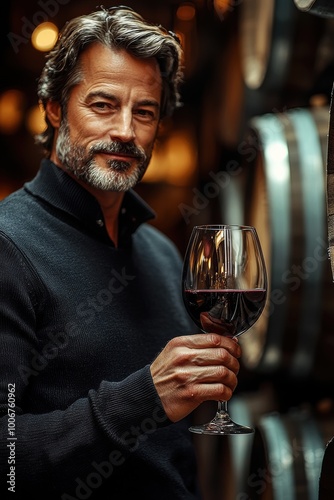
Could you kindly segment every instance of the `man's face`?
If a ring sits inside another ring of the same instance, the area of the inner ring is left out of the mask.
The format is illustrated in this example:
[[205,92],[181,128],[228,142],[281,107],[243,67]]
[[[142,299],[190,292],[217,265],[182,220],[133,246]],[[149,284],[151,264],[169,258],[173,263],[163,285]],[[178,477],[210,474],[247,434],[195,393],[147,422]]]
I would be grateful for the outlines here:
[[152,59],[140,60],[132,56],[124,50],[116,51],[95,43],[82,54],[80,61],[84,79],[72,89],[67,108],[67,116],[62,118],[57,137],[54,161],[90,186],[98,189],[116,191],[125,191],[134,186],[142,178],[150,161],[159,121],[162,86],[160,71],[156,61]]

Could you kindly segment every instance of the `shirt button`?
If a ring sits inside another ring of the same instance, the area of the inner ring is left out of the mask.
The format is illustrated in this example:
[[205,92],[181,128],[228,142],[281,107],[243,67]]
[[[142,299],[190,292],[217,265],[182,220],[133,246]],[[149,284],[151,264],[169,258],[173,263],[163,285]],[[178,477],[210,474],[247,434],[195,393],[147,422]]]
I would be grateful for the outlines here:
[[104,223],[102,219],[97,219],[96,222],[98,226],[103,227],[104,225]]

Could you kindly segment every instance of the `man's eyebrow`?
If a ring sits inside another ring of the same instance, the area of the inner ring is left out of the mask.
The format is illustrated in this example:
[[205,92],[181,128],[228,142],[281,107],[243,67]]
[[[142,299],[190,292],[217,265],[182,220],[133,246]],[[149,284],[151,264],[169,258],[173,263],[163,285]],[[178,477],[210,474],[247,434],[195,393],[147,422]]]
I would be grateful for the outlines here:
[[119,99],[114,95],[104,91],[93,91],[95,92],[90,92],[87,96],[87,100],[98,97],[112,101],[119,101]]
[[[120,99],[113,94],[103,91],[95,91],[88,94],[87,99],[88,100],[98,97],[111,101],[121,102],[120,101]],[[149,106],[153,107],[157,109],[161,109],[159,103],[155,100],[148,99],[144,99],[137,102],[136,101],[136,106]]]
[[158,109],[160,109],[160,106],[158,102],[154,100],[147,99],[143,99],[143,100],[138,101],[137,105],[142,106],[150,106],[154,107]]

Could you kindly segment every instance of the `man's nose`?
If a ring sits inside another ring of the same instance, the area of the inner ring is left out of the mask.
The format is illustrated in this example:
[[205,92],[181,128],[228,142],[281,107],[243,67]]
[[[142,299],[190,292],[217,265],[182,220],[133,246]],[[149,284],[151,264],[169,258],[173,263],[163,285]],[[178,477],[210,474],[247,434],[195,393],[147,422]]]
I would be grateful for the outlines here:
[[133,123],[133,116],[131,110],[123,109],[114,114],[111,121],[110,135],[112,139],[117,139],[123,142],[128,142],[135,139],[135,135]]

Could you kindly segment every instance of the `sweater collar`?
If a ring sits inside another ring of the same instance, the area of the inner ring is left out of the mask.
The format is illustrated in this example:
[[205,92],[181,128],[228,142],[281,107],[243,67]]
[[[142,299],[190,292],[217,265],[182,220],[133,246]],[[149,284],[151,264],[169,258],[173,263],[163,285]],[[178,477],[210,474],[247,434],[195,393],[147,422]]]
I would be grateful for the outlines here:
[[[43,200],[54,207],[72,216],[95,229],[97,228],[100,233],[105,231],[102,211],[96,199],[86,190],[70,176],[51,161],[47,159],[42,159],[41,166],[36,176],[32,181],[26,183],[24,188],[34,196]],[[151,209],[139,195],[132,190],[125,192],[120,214],[120,234],[124,237],[132,233],[137,229],[139,225],[155,217],[155,213]]]

